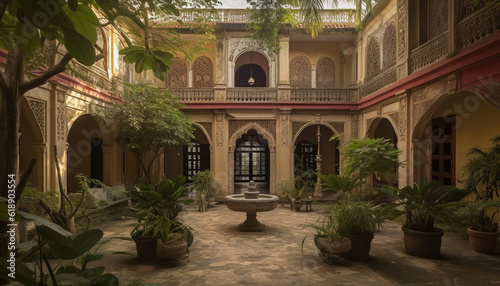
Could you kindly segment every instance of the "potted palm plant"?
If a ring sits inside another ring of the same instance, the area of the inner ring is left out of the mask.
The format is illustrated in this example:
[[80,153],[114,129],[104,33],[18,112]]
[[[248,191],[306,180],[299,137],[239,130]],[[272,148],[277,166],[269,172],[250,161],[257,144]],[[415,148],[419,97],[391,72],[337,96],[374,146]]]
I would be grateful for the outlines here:
[[369,201],[355,200],[348,198],[341,198],[334,206],[331,210],[331,214],[335,219],[337,223],[337,230],[341,235],[350,239],[351,243],[351,250],[344,256],[349,259],[366,261],[370,259],[369,253],[371,246],[371,242],[374,236],[375,231],[380,227],[381,220],[379,219],[378,210],[380,208]]
[[[351,250],[351,242],[348,238],[344,237],[339,233],[338,228],[336,217],[331,214],[327,213],[323,217],[320,225],[313,224],[305,225],[304,224],[303,228],[311,228],[317,232],[314,235],[314,241],[317,248],[320,256],[324,262],[330,263],[334,262],[339,258],[341,254],[345,253]],[[307,237],[306,235],[302,241],[301,247],[303,252],[304,241]]]
[[448,210],[453,210],[465,203],[459,202],[469,194],[466,190],[456,188],[455,186],[443,186],[437,181],[427,181],[424,177],[419,185],[416,184],[399,189],[392,186],[386,186],[380,187],[380,190],[386,194],[396,199],[396,202],[388,205],[385,210],[391,212],[393,217],[404,215],[405,219],[403,227],[405,247],[406,253],[417,257],[434,258],[440,256],[441,239],[444,234],[442,230],[435,227],[435,223],[436,217]]
[[469,159],[463,168],[465,178],[463,186],[475,196],[475,201],[467,207],[469,218],[469,227],[467,231],[471,246],[475,251],[483,253],[492,253],[496,247],[498,235],[498,226],[494,221],[495,215],[499,213],[500,207],[500,201],[494,201],[495,198],[499,199],[500,183],[500,134],[491,140],[494,146],[489,149],[483,150],[477,148],[473,148],[468,151]]
[[[136,188],[127,191],[127,196],[133,200],[135,204],[132,208],[136,212],[134,216],[138,219],[138,223],[131,233],[131,235],[136,244],[139,260],[157,260],[158,245],[162,242],[171,244],[171,241],[180,238],[186,240],[190,244],[192,237],[191,228],[180,221],[177,217],[178,212],[177,205],[179,200],[185,192],[185,177],[180,176],[171,180],[167,178],[155,186],[143,187],[142,189]],[[188,245],[184,242],[184,254]],[[160,258],[165,256],[160,255]],[[180,233],[179,235],[173,233]]]

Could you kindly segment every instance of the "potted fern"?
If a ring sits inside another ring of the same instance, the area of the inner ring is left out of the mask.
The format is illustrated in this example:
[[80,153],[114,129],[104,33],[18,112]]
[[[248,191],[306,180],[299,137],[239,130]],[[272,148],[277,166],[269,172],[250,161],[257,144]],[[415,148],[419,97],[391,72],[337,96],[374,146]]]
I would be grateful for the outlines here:
[[351,243],[351,250],[344,255],[349,259],[365,261],[370,259],[369,253],[371,246],[371,242],[374,236],[375,231],[379,229],[381,221],[379,218],[378,206],[369,201],[355,200],[348,198],[343,198],[338,201],[331,210],[331,214],[337,222],[337,230],[341,235],[350,239]]
[[406,253],[417,257],[434,258],[440,256],[441,239],[444,234],[443,230],[435,228],[435,218],[447,211],[451,211],[464,204],[461,200],[469,194],[466,190],[456,188],[455,186],[443,186],[437,181],[428,181],[424,177],[419,185],[407,186],[401,189],[391,186],[386,186],[380,187],[380,190],[386,194],[396,199],[396,203],[389,204],[384,210],[392,214],[393,218],[398,216],[405,215],[405,221],[403,227],[405,247]]
[[493,253],[497,243],[498,233],[498,226],[494,221],[495,215],[499,213],[500,209],[500,201],[493,200],[499,198],[500,184],[500,135],[498,135],[491,140],[493,147],[486,149],[473,148],[468,151],[469,158],[463,169],[466,178],[463,183],[465,188],[475,196],[475,201],[467,207],[469,218],[469,227],[467,231],[471,247],[477,252],[486,253]]

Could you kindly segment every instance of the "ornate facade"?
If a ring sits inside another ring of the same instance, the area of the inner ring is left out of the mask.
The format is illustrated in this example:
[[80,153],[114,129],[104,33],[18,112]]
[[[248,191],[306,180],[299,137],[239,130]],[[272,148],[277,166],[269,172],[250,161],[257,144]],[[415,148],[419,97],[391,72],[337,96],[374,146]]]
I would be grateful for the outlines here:
[[[398,170],[399,184],[404,186],[425,176],[441,180],[447,184],[459,184],[466,150],[475,146],[488,147],[488,140],[500,133],[499,124],[489,124],[500,119],[500,31],[500,3],[488,6],[487,0],[474,5],[471,0],[417,1],[384,0],[364,20],[362,30],[358,30],[353,11],[337,15],[325,10],[326,29],[315,39],[305,36],[303,29],[290,27],[280,35],[281,50],[275,55],[259,46],[244,29],[248,14],[239,10],[225,11],[216,25],[216,37],[203,54],[194,56],[192,60],[175,57],[165,81],[154,80],[150,74],[133,74],[129,65],[122,62],[116,49],[120,47],[119,38],[112,31],[102,30],[95,49],[106,57],[91,68],[75,64],[71,72],[59,75],[46,85],[28,93],[23,106],[21,125],[21,170],[33,157],[38,160],[36,171],[30,179],[39,190],[57,189],[56,174],[53,158],[55,144],[68,189],[75,188],[74,174],[80,172],[102,179],[107,185],[121,185],[142,175],[133,155],[114,140],[113,124],[93,116],[97,107],[119,98],[116,88],[122,82],[150,82],[170,89],[184,104],[184,111],[190,115],[195,123],[195,140],[208,155],[202,156],[196,166],[205,166],[213,171],[227,193],[241,191],[236,178],[253,177],[262,192],[279,193],[279,183],[293,177],[294,155],[321,156],[323,173],[339,172],[338,165],[342,166],[342,149],[350,137],[389,137],[402,152],[401,157],[407,166]],[[186,161],[188,150],[180,146],[167,151],[154,167],[156,174],[171,177],[188,173]],[[450,126],[454,131],[437,138],[435,134],[447,128],[438,126]],[[443,142],[444,153],[437,152],[438,141]],[[332,135],[339,135],[340,141],[328,141]],[[256,84],[246,85],[251,75]]]

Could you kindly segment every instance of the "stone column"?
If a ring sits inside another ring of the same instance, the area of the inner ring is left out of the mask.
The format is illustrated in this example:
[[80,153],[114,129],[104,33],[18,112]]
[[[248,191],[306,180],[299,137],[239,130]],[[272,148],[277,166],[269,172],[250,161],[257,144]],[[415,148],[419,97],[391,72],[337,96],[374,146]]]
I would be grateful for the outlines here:
[[410,140],[407,139],[410,137],[409,132],[410,131],[408,127],[409,122],[408,118],[409,110],[409,105],[408,103],[410,95],[409,91],[405,90],[397,94],[399,98],[399,111],[397,124],[398,140],[398,149],[402,151],[402,152],[398,158],[400,162],[407,162],[408,164],[404,166],[399,167],[398,172],[399,177],[398,182],[399,186],[403,187],[411,184],[411,171],[412,169],[409,164],[410,160],[409,159],[409,151],[411,148]]
[[415,182],[419,183],[422,178],[426,176],[429,181],[431,177],[430,169],[427,167],[428,163],[429,153],[431,141],[430,139],[412,139],[412,146],[411,151],[412,153],[409,158],[412,161],[408,163],[408,166],[412,166],[413,170],[414,171],[410,170],[410,175],[409,182]]
[[290,179],[291,175],[293,175],[293,160],[292,147],[293,149],[292,127],[290,115],[292,110],[288,108],[282,108],[279,112],[277,136],[278,154],[279,159],[276,164],[278,170],[277,175],[277,181],[279,186],[279,182]]
[[52,82],[51,91],[51,97],[50,108],[51,112],[49,112],[51,121],[50,126],[47,143],[48,150],[47,151],[48,162],[47,189],[58,190],[59,186],[54,157],[54,146],[56,146],[61,176],[63,183],[63,188],[67,188],[67,132],[66,111],[66,90],[61,88],[57,82]]
[[285,35],[280,35],[279,38],[281,48],[279,53],[278,60],[278,101],[290,101],[290,91],[289,68],[289,37]]
[[47,156],[47,147],[46,149],[47,144],[44,142],[34,142],[32,146],[33,153],[36,160],[36,164],[32,174],[35,174],[35,178],[33,182],[35,189],[36,187],[39,191],[43,191],[47,190],[46,168]]
[[232,152],[228,152],[228,145],[229,141],[228,134],[228,127],[226,115],[225,111],[221,110],[214,110],[215,124],[215,134],[212,146],[213,154],[213,172],[217,180],[222,183],[224,188],[229,194],[234,193],[233,188],[234,186],[233,181],[234,181],[230,175],[233,171],[231,168],[231,160],[227,157]]
[[215,72],[215,88],[214,86],[215,100],[218,101],[226,101],[226,93],[227,83],[226,78],[228,61],[226,61],[226,44],[225,40],[223,36],[218,34],[216,37],[216,41]]

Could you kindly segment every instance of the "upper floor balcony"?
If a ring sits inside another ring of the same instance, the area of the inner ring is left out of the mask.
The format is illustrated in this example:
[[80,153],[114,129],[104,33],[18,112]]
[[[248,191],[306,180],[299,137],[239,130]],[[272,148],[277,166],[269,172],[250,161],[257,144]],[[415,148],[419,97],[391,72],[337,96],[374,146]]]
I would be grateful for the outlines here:
[[287,102],[300,103],[350,103],[358,101],[357,89],[352,88],[338,89],[297,88],[286,90],[280,90],[276,88],[255,87],[253,88],[230,88],[224,89],[200,88],[170,89],[173,94],[183,103],[187,104],[192,103],[206,103],[215,102],[219,103],[223,102],[228,103],[283,103]]

